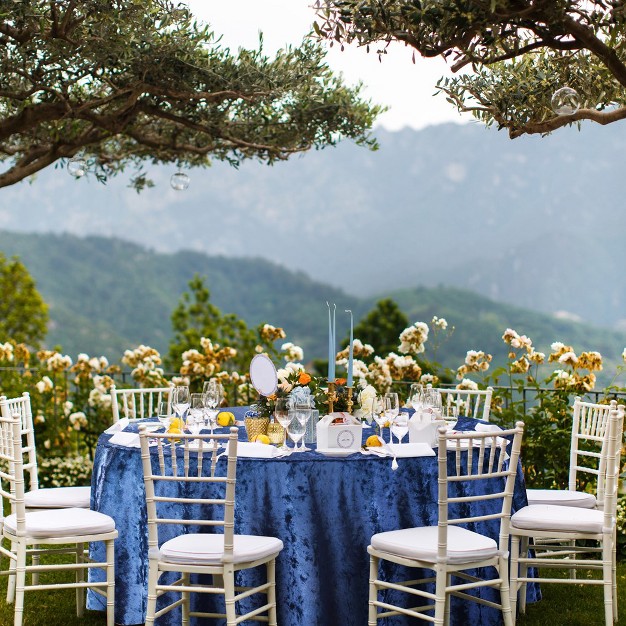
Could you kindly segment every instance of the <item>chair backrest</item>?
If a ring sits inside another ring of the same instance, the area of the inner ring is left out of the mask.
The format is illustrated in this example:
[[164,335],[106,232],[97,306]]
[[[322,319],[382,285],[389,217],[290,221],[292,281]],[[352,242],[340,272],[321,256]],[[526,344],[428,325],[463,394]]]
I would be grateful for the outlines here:
[[623,433],[624,411],[624,406],[621,405],[612,407],[609,413],[608,428],[608,435],[606,439],[606,474],[604,482],[603,498],[604,526],[605,532],[612,533],[616,522],[618,491],[619,483],[618,479],[621,469],[621,452]]
[[574,491],[585,487],[589,481],[590,475],[595,477],[596,495],[598,506],[602,507],[605,481],[607,449],[609,430],[609,420],[610,412],[616,408],[617,404],[615,400],[608,404],[596,404],[582,401],[581,397],[576,397],[573,406],[573,417],[570,450],[570,462],[568,488]]
[[111,402],[113,418],[114,423],[118,421],[120,417],[135,418],[143,418],[156,416],[160,402],[164,401],[168,401],[168,408],[171,409],[171,387],[151,388],[118,389],[113,385],[110,390],[111,396]]
[[0,415],[5,418],[9,419],[16,414],[20,415],[21,425],[22,448],[23,460],[23,470],[28,473],[29,483],[29,487],[31,491],[38,489],[38,475],[36,445],[32,412],[29,393],[24,392],[20,397],[8,399],[4,396],[0,396]]
[[486,421],[490,420],[490,413],[493,390],[490,386],[483,390],[463,390],[444,388],[437,388],[441,395],[443,407],[457,406],[458,410],[458,414]]
[[[167,433],[149,433],[143,423],[140,427],[140,439],[147,508],[149,550],[158,549],[158,526],[164,524],[220,527],[224,528],[224,562],[233,560],[234,515],[238,428],[232,427],[229,434],[215,435],[205,434],[176,434],[179,444],[173,442],[166,449],[163,441],[172,437]],[[227,441],[227,476],[214,476],[219,441]],[[211,507],[211,519],[207,519],[206,508],[201,515],[200,509],[190,505],[203,505]],[[156,455],[151,454],[150,441],[156,441]],[[191,518],[194,509],[201,518]],[[189,497],[190,489],[199,497]],[[197,445],[191,446],[190,441],[196,439]],[[215,514],[216,510],[221,510],[221,514]],[[173,482],[177,486],[172,489]]]
[[[447,557],[448,526],[500,519],[499,550],[508,551],[509,532],[512,500],[524,427],[523,422],[517,422],[515,428],[496,432],[463,432],[447,431],[445,427],[438,428],[438,559],[445,561]],[[469,510],[455,505],[483,501],[501,500],[499,511],[492,506],[489,511],[478,515],[464,516],[460,512]],[[450,504],[460,513],[455,518],[450,518]],[[466,495],[467,491],[462,487],[473,485],[471,492],[475,495]],[[514,437],[511,443],[505,438],[510,436]],[[483,481],[487,483],[482,489],[479,483]],[[510,443],[510,450],[507,455],[507,447]],[[461,493],[465,495],[450,495]]]
[[4,499],[10,502],[11,512],[16,515],[17,535],[21,536],[25,535],[24,475],[23,468],[22,433],[22,419],[20,413],[16,413],[8,417],[0,416],[0,505],[4,510]]

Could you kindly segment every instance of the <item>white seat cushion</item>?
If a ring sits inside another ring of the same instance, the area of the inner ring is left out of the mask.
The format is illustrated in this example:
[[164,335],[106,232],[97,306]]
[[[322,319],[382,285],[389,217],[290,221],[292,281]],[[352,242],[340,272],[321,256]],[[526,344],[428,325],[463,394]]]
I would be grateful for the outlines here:
[[44,508],[48,509],[57,508],[90,508],[91,491],[90,487],[62,487],[58,488],[47,488],[39,489],[26,493],[24,499],[25,505],[27,509],[36,508]]
[[[51,537],[50,538],[93,535],[115,531],[115,522],[111,517],[98,512],[80,508],[67,508],[65,509],[51,509],[26,513],[26,535],[35,538]],[[16,514],[12,514],[4,519],[4,528],[14,535],[17,531]]]
[[[161,547],[159,553],[160,559],[169,563],[188,564],[218,564],[222,562],[224,546],[224,536],[220,534],[186,534],[174,538],[164,543]],[[283,541],[273,537],[242,535],[234,535],[234,563],[243,563],[258,560],[279,553],[283,548]]]
[[533,489],[527,489],[528,505],[551,505],[568,506],[593,509],[596,508],[596,497],[592,494],[582,492],[567,490]]
[[[371,545],[374,549],[395,555],[434,563],[437,559],[438,530],[437,526],[428,526],[397,530],[376,534],[371,538]],[[448,526],[448,562],[453,563],[463,563],[483,560],[495,556],[498,552],[497,542],[490,538],[457,526]]]
[[569,532],[602,533],[604,517],[603,511],[592,509],[566,507],[557,505],[529,505],[516,512],[511,518],[511,527],[527,530]]

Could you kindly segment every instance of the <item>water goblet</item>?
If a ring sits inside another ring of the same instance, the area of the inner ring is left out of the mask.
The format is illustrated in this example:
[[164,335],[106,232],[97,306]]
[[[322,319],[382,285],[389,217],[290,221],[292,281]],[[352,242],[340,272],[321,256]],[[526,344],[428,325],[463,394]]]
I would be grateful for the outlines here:
[[[204,402],[203,395],[199,393],[195,393],[190,395],[190,407],[187,416],[186,425],[188,430],[195,435],[199,434],[204,424]],[[189,443],[198,443],[195,439]]]
[[158,405],[157,417],[160,423],[163,427],[166,432],[169,428],[173,417],[171,413],[171,408],[170,404],[166,401],[161,401]]
[[184,414],[190,406],[190,399],[189,388],[186,386],[179,386],[172,389],[172,407],[177,417],[182,420]]
[[422,406],[423,402],[424,386],[420,383],[412,383],[409,392],[408,403],[416,412],[420,410]]
[[216,420],[218,412],[218,407],[221,401],[220,400],[219,391],[213,386],[209,386],[205,383],[202,396],[203,398],[204,406],[208,424],[211,430],[211,434],[213,434],[213,429],[216,424]]
[[392,434],[398,439],[398,443],[402,443],[403,438],[407,434],[409,429],[408,424],[408,413],[400,411],[394,420],[391,429]]
[[[297,419],[301,424],[304,428],[306,433],[307,426],[308,422],[311,418],[312,413],[312,409],[310,403],[303,404],[296,404],[293,409],[295,413]],[[304,442],[304,435],[301,440],[301,445],[298,449],[299,452],[303,452],[310,451],[310,448],[307,448]]]
[[284,437],[283,444],[278,449],[283,451],[287,451],[291,449],[287,445],[287,428],[291,420],[289,413],[289,402],[288,398],[277,398],[275,402],[274,413],[274,417],[284,429]]
[[374,398],[372,402],[372,407],[371,409],[373,417],[375,421],[378,426],[381,439],[382,439],[383,429],[384,425],[387,420],[384,409],[384,402],[378,398]]
[[384,404],[384,410],[385,416],[390,426],[389,443],[392,443],[392,439],[391,428],[395,420],[399,413],[399,401],[398,394],[394,392],[390,392],[385,395],[383,400]]
[[303,438],[306,431],[306,422],[303,423],[297,416],[298,412],[293,409],[289,411],[290,420],[287,429],[287,433],[290,439],[294,442],[294,446],[291,452],[301,452],[306,451],[301,449],[297,446],[298,442]]

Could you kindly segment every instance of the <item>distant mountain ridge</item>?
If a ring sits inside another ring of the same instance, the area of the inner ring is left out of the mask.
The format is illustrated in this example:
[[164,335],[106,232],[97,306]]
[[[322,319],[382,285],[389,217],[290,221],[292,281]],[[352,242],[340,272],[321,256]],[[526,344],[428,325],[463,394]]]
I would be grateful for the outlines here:
[[621,360],[621,352],[626,344],[626,334],[593,327],[493,301],[478,294],[452,287],[422,287],[385,292],[367,299],[351,296],[336,288],[313,280],[302,272],[292,272],[262,259],[212,257],[196,252],[159,253],[122,240],[100,237],[25,234],[0,231],[0,249],[6,256],[19,255],[36,280],[38,288],[50,306],[51,323],[47,345],[60,344],[64,351],[74,356],[80,352],[96,355],[104,354],[116,363],[127,349],[145,342],[165,353],[171,334],[170,316],[188,282],[196,273],[206,277],[212,300],[223,312],[236,313],[252,325],[268,322],[285,328],[289,340],[304,347],[306,360],[327,357],[327,300],[338,304],[338,341],[347,335],[347,320],[340,313],[352,308],[357,322],[382,297],[392,297],[412,321],[430,321],[434,315],[446,318],[455,331],[451,338],[433,355],[433,340],[428,344],[428,356],[452,367],[460,366],[468,349],[486,350],[502,362],[508,352],[500,337],[508,326],[531,336],[538,350],[549,351],[550,343],[557,340],[573,344],[576,349],[598,350],[614,365]]
[[150,172],[158,186],[137,196],[122,177],[103,186],[93,180],[74,180],[61,168],[50,168],[34,181],[0,190],[0,228],[24,232],[49,232],[120,237],[163,252],[190,249],[228,258],[264,258],[290,269],[302,270],[313,279],[362,297],[419,284],[434,286],[441,284],[467,288],[501,301],[551,313],[559,311],[596,325],[611,327],[626,325],[626,290],[620,252],[626,221],[621,195],[621,166],[626,124],[613,124],[609,129],[585,124],[580,131],[565,128],[547,138],[525,137],[511,141],[505,134],[474,124],[446,124],[418,130],[377,131],[381,149],[375,153],[345,142],[337,148],[313,152],[271,167],[248,162],[238,170],[217,162],[210,169],[190,171],[191,185],[186,192],[176,192],[168,186],[172,168],[156,168]]

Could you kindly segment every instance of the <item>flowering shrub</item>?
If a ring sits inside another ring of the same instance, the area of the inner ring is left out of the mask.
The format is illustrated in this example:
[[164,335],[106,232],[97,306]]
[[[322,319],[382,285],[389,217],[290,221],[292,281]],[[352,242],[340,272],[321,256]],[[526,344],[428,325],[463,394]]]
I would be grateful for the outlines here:
[[87,456],[75,456],[61,457],[58,456],[54,457],[40,457],[38,460],[38,475],[40,488],[76,486],[89,486],[91,479],[91,475],[93,467],[93,461]]

